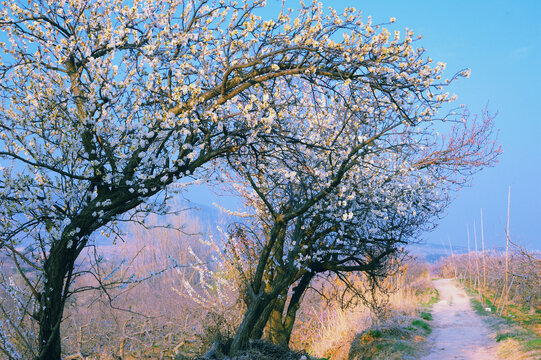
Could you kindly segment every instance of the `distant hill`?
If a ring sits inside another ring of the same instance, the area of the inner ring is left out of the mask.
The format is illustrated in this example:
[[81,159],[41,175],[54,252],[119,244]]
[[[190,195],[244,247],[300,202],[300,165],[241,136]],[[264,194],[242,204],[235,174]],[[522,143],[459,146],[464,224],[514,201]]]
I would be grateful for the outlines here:
[[[177,227],[185,226],[189,229],[192,222],[196,222],[199,233],[203,239],[210,235],[217,237],[221,236],[218,227],[224,230],[227,229],[227,226],[235,221],[239,221],[239,219],[214,206],[205,205],[194,202],[176,199],[170,207],[170,214],[161,216],[150,216],[151,219],[149,225],[157,225],[162,226],[171,225]],[[95,234],[95,243],[99,246],[108,246],[112,244],[112,239]],[[119,225],[122,231],[126,232],[129,227],[129,223]]]
[[[426,243],[417,243],[415,244],[411,244],[406,247],[410,254],[422,260],[426,261],[430,263],[434,263],[439,261],[443,258],[451,256],[451,250],[449,247],[442,244]],[[462,254],[467,253],[468,249],[466,247],[458,246],[453,246],[452,251],[453,254]]]
[[[406,247],[410,254],[424,261],[431,263],[435,263],[439,261],[443,258],[451,256],[451,250],[448,244],[437,244],[424,242],[422,243],[411,244]],[[452,245],[452,255],[468,254],[468,248],[465,246]],[[485,250],[490,253],[497,252],[501,253],[505,252],[505,248],[499,247],[495,248],[486,248]],[[535,253],[540,253],[540,250],[529,249],[530,252]],[[516,251],[516,247],[511,247],[511,251]],[[476,251],[472,247],[469,251]],[[477,250],[481,252],[481,249]]]

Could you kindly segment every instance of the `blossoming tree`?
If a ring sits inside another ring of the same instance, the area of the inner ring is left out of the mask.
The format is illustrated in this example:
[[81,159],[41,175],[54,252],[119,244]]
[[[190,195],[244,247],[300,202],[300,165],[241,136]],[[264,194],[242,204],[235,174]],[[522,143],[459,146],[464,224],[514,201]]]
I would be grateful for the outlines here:
[[[423,232],[432,228],[450,201],[451,193],[467,182],[470,175],[484,167],[492,165],[500,151],[494,140],[492,118],[486,113],[480,119],[463,112],[451,112],[440,118],[432,116],[419,117],[409,113],[412,109],[428,115],[448,100],[419,93],[406,87],[391,100],[368,85],[363,89],[344,88],[340,98],[307,92],[303,101],[302,120],[293,128],[281,130],[286,140],[304,134],[302,142],[278,142],[264,148],[252,145],[229,157],[231,166],[237,171],[240,182],[239,191],[254,211],[252,219],[245,225],[237,225],[231,233],[229,251],[238,252],[237,258],[249,266],[240,266],[245,283],[246,314],[232,345],[233,352],[245,345],[248,339],[261,337],[264,328],[269,322],[270,340],[287,346],[302,295],[316,276],[335,274],[346,282],[349,272],[363,272],[375,281],[391,272],[391,263],[403,245],[415,240]],[[396,106],[405,103],[405,99],[417,99],[409,106]],[[298,106],[291,115],[298,116]]]
[[[289,132],[294,138],[280,132],[304,122],[304,103],[306,94],[340,96],[346,88],[354,106],[376,108],[380,115],[366,120],[380,122],[390,114],[412,126],[433,116],[437,104],[445,102],[448,96],[437,87],[442,66],[432,67],[412,45],[412,33],[406,32],[403,38],[362,20],[359,13],[349,8],[341,15],[330,9],[326,14],[318,4],[303,6],[298,12],[282,11],[275,19],[263,20],[255,14],[265,1],[193,0],[54,0],[3,1],[0,13],[0,251],[10,256],[18,268],[31,297],[25,308],[40,328],[35,349],[30,335],[0,333],[3,353],[14,358],[61,359],[60,327],[64,306],[71,293],[77,257],[100,231],[107,235],[115,230],[115,223],[134,211],[151,211],[160,202],[158,196],[171,184],[187,176],[205,176],[204,165],[217,158],[236,153],[252,143],[264,158],[267,144],[302,144],[306,134]],[[13,337],[28,340],[28,352],[20,355],[11,350]]]

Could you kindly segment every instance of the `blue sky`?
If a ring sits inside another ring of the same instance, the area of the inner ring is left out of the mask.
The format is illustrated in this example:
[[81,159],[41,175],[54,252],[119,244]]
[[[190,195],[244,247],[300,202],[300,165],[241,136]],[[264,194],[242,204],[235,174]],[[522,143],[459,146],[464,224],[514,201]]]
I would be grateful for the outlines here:
[[[504,151],[495,167],[486,169],[474,176],[470,186],[455,194],[455,199],[437,229],[425,235],[423,240],[430,243],[447,245],[449,238],[454,246],[467,246],[467,225],[469,225],[472,247],[474,242],[473,227],[476,221],[477,235],[480,247],[480,213],[483,208],[484,237],[487,247],[505,247],[505,233],[508,190],[511,186],[510,234],[513,241],[525,247],[541,249],[541,237],[539,229],[541,222],[541,62],[541,1],[416,1],[362,1],[322,0],[324,7],[332,6],[340,12],[348,5],[362,10],[364,16],[372,16],[374,23],[386,22],[393,16],[397,20],[390,29],[403,30],[407,27],[424,38],[416,45],[426,47],[428,56],[437,61],[447,62],[447,77],[465,68],[471,68],[471,78],[456,81],[450,90],[458,95],[458,103],[467,105],[472,113],[480,113],[486,106],[491,113],[497,113],[496,126],[499,130],[498,139]],[[187,198],[207,203],[212,196],[198,188],[195,193],[187,194]],[[268,0],[269,12],[263,12],[263,16],[279,11],[281,0]],[[298,0],[287,0],[286,7],[297,8]],[[220,203],[229,203],[228,199],[220,198]]]

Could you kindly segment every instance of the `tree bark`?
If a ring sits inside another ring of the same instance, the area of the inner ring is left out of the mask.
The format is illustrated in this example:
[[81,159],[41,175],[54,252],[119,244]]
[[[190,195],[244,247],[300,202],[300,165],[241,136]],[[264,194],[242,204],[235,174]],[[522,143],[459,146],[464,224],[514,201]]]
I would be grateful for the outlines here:
[[269,324],[269,341],[275,344],[287,347],[289,343],[289,338],[287,335],[287,331],[284,325],[283,320],[283,312],[285,305],[285,300],[281,300],[276,302],[274,306],[270,315]]
[[261,339],[263,336],[264,329],[268,322],[272,311],[275,305],[276,300],[270,302],[263,310],[259,316],[255,324],[250,336],[251,339]]
[[51,286],[52,292],[51,290],[43,291],[41,296],[46,299],[49,305],[41,306],[38,323],[39,323],[39,353],[37,360],[61,360],[61,347],[60,324],[63,312],[63,305],[61,297],[56,290],[58,286],[54,283],[57,281],[49,281],[46,286]]
[[[45,279],[44,285],[39,298],[40,306],[38,313],[39,337],[39,353],[36,360],[61,360],[61,342],[60,325],[62,320],[65,302],[68,295],[67,291],[71,278],[74,262],[78,254],[75,248],[75,240],[73,240],[73,245],[70,249],[61,244],[52,247],[48,258],[44,265]],[[69,241],[63,238],[60,242]]]
[[230,348],[230,354],[234,354],[240,350],[246,348],[258,319],[264,309],[269,305],[270,301],[265,295],[265,293],[258,295],[251,303],[248,307],[246,311],[245,315],[236,333]]
[[285,302],[287,291],[282,298],[276,301],[271,313],[269,321],[270,323],[269,339],[272,343],[280,345],[284,347],[289,347],[289,344],[293,327],[296,317],[297,310],[299,309],[302,296],[313,278],[314,274],[310,272],[303,275],[294,290],[288,305],[287,311],[284,315]]

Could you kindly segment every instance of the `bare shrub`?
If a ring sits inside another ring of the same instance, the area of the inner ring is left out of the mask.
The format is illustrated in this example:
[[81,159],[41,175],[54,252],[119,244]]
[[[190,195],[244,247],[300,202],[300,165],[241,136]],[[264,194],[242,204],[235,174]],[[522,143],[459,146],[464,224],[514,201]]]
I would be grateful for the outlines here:
[[[88,251],[84,266],[93,270],[78,278],[74,288],[97,289],[101,286],[97,272],[103,277],[116,277],[120,286],[99,291],[86,291],[74,295],[67,309],[67,315],[61,332],[66,335],[63,340],[67,354],[77,354],[85,358],[141,358],[172,359],[180,352],[193,356],[207,350],[212,344],[217,333],[232,331],[235,324],[235,312],[240,314],[240,310],[236,308],[238,295],[228,290],[224,291],[223,285],[229,275],[216,256],[217,248],[200,240],[209,237],[209,224],[203,224],[188,213],[166,219],[170,227],[156,225],[165,223],[164,219],[152,218],[147,222],[154,226],[146,228],[141,225],[130,226],[127,233],[130,240],[114,247],[101,247],[96,250],[101,254],[102,263],[96,264],[96,259],[101,256]],[[181,228],[180,224],[189,224]]]
[[[14,262],[13,259],[6,257],[0,257],[0,359],[11,359],[10,354],[14,354],[20,358],[32,358],[36,352],[37,346],[37,329],[34,322],[33,323],[27,314],[35,313],[35,305],[30,296],[23,277],[21,276],[21,271],[28,279],[36,275],[23,266]],[[21,269],[20,273],[17,269],[17,265]]]

